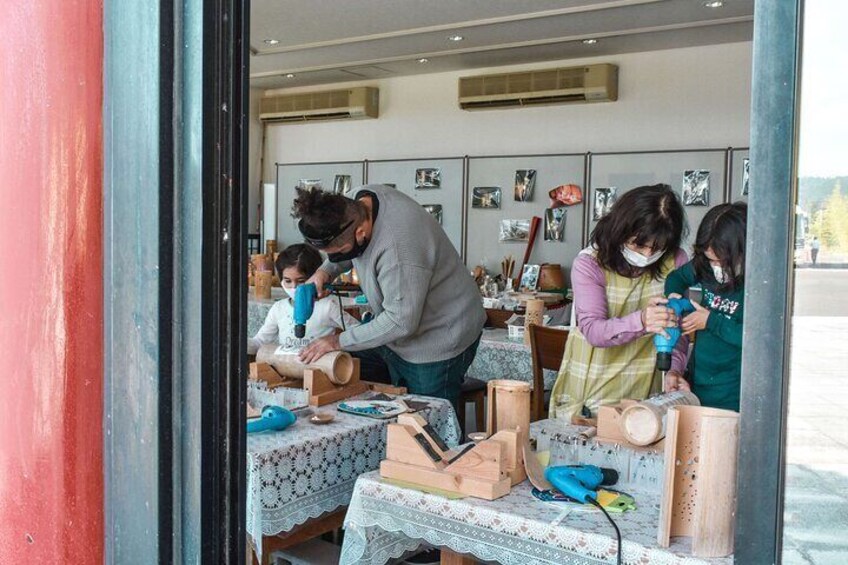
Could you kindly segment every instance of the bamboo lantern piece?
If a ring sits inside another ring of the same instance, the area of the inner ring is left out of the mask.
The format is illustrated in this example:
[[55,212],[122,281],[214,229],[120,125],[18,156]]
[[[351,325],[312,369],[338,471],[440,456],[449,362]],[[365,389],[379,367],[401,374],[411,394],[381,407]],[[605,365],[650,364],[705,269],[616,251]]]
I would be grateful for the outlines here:
[[680,405],[699,406],[700,402],[696,396],[690,392],[682,391],[658,395],[628,406],[622,411],[620,419],[620,431],[627,441],[638,446],[645,446],[657,442],[666,435],[666,413],[671,406]]
[[273,274],[271,271],[265,270],[257,270],[254,275],[254,284],[255,282],[254,291],[255,297],[261,299],[270,299],[272,295],[271,291]]
[[272,256],[264,254],[252,254],[251,257],[251,261],[256,271],[269,271],[273,274],[274,269],[274,265]]
[[545,303],[542,299],[528,299],[526,302],[525,321],[524,326],[524,342],[525,346],[530,346],[530,336],[529,327],[532,323],[539,326],[543,325],[543,319]]
[[268,257],[275,259],[275,255],[277,251],[277,241],[273,239],[266,240],[265,252]]
[[658,545],[668,548],[671,536],[688,536],[692,538],[692,554],[698,557],[723,557],[734,552],[734,518],[736,502],[736,477],[739,428],[739,414],[733,411],[694,406],[679,405],[669,408],[666,415],[665,470],[658,536]]
[[297,352],[277,353],[278,345],[268,344],[260,347],[256,355],[256,362],[268,364],[281,376],[297,379],[304,379],[304,372],[308,369],[318,369],[333,383],[337,385],[345,385],[350,381],[354,371],[354,363],[350,354],[342,351],[329,352],[316,361],[307,365],[300,361]]

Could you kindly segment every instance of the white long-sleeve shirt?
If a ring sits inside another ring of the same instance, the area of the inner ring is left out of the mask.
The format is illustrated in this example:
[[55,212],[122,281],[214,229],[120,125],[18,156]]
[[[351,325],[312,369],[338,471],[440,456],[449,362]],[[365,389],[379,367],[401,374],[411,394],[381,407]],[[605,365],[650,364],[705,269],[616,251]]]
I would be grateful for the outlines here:
[[[313,314],[307,321],[305,336],[303,341],[295,337],[293,316],[294,310],[291,299],[287,298],[277,301],[270,309],[262,326],[254,337],[248,339],[248,354],[254,354],[262,345],[271,344],[278,344],[291,349],[298,349],[315,338],[321,337],[332,334],[337,329],[341,330],[359,325],[357,320],[340,309],[337,297],[329,296],[315,302]],[[342,315],[344,320],[344,328],[342,322]]]

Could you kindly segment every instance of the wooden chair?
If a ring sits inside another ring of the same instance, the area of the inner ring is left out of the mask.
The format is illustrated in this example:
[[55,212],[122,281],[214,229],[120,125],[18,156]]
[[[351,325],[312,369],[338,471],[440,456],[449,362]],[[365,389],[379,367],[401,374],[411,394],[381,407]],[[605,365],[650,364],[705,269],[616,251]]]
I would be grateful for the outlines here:
[[533,388],[531,394],[531,422],[546,418],[547,408],[544,401],[544,369],[558,370],[562,363],[567,338],[570,333],[566,330],[554,329],[536,325],[530,325],[528,329],[530,333],[531,354],[533,373]]
[[461,390],[457,416],[463,436],[460,443],[466,440],[466,419],[465,417],[466,405],[469,401],[475,403],[475,415],[476,431],[485,431],[484,416],[484,410],[485,396],[487,389],[487,383],[478,379],[466,377],[461,384]]

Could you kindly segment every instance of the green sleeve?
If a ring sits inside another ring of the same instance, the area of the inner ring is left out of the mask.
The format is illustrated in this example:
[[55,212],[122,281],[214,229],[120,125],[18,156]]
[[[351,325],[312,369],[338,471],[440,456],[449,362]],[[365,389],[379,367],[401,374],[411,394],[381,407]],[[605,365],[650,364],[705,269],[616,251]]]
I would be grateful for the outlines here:
[[706,325],[706,330],[727,343],[742,348],[742,321],[727,317],[717,312],[711,310]]
[[669,274],[665,282],[665,293],[667,297],[669,294],[676,293],[685,296],[688,289],[696,284],[694,268],[691,260]]

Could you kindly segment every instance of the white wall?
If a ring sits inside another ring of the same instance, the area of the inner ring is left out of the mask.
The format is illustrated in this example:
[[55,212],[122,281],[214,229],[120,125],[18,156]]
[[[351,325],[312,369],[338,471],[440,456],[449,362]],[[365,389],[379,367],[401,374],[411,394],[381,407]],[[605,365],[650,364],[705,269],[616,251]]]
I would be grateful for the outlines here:
[[248,228],[248,233],[259,233],[257,207],[260,201],[261,186],[260,165],[262,158],[262,125],[259,120],[259,99],[262,95],[262,89],[250,89],[250,113],[248,140],[248,191],[249,195]]
[[[748,146],[749,139],[751,54],[751,42],[742,43],[611,56],[607,57],[414,76],[344,84],[348,86],[368,85],[380,87],[380,118],[373,120],[268,126],[264,178],[274,180],[274,163],[468,155],[506,154]],[[457,80],[460,76],[537,68],[577,65],[607,61],[619,65],[620,90],[618,102],[467,112],[457,106]],[[314,89],[287,89],[288,93]]]

